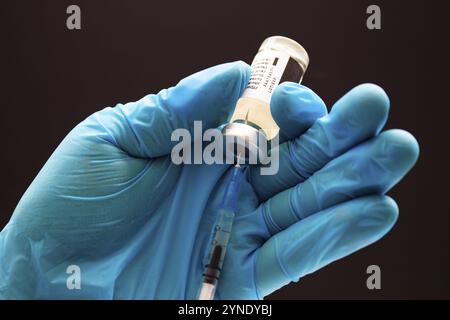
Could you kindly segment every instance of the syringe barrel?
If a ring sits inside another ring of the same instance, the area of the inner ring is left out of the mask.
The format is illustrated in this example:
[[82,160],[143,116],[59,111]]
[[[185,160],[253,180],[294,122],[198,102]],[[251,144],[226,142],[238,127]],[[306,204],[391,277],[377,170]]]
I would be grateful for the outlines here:
[[225,209],[220,209],[218,215],[214,228],[214,232],[207,264],[203,274],[203,282],[212,284],[216,285],[219,278],[222,268],[225,255],[231,232],[233,222],[235,214],[233,210]]
[[215,222],[207,262],[203,274],[202,286],[200,287],[199,299],[212,299],[219,279],[228,245],[235,216],[235,209],[237,204],[240,188],[244,175],[244,168],[237,166],[233,168],[226,187],[224,191],[222,202]]

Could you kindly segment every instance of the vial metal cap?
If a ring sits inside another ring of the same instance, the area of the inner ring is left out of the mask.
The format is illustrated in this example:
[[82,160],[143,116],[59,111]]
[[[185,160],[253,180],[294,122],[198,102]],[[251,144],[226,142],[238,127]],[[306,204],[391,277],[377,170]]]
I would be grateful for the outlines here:
[[281,36],[272,36],[265,39],[259,48],[258,52],[269,49],[285,52],[289,54],[291,58],[298,62],[302,69],[304,74],[308,66],[309,62],[309,57],[306,51],[300,44],[293,40],[289,38]]
[[239,161],[238,156],[247,164],[253,159],[254,159],[258,162],[265,160],[266,155],[259,152],[259,148],[262,144],[267,145],[267,139],[263,132],[246,124],[233,122],[235,123],[228,123],[223,127],[222,132],[225,139],[225,144],[226,152],[230,152],[230,154],[234,154],[236,163]]

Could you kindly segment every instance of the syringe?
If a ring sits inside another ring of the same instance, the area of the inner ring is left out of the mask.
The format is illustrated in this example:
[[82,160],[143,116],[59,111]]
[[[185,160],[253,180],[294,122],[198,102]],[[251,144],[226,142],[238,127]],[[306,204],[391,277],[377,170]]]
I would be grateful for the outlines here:
[[238,163],[233,167],[230,179],[225,190],[224,197],[220,208],[218,214],[214,228],[214,232],[212,236],[212,241],[207,263],[204,270],[202,283],[198,297],[199,300],[210,300],[214,299],[215,290],[216,290],[230,236],[235,214],[235,209],[243,176],[243,168],[239,166],[240,157],[238,157]]

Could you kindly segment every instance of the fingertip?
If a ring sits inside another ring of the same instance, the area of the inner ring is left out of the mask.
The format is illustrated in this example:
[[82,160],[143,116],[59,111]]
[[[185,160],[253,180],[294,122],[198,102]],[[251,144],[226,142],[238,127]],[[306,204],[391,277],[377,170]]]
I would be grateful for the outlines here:
[[390,106],[390,102],[389,98],[387,94],[383,88],[375,84],[371,83],[365,83],[357,86],[351,90],[351,93],[355,95],[361,105],[369,111],[367,112],[380,113],[383,115],[388,113]]
[[339,114],[352,125],[356,126],[361,125],[365,125],[376,133],[379,132],[386,122],[388,116],[390,105],[389,99],[385,91],[380,86],[370,83],[367,83],[356,86],[335,103],[330,113],[331,115]]
[[242,95],[242,94],[246,87],[250,77],[251,71],[251,69],[249,65],[243,61],[241,60],[240,60],[224,64],[228,67],[228,71],[225,74],[229,81],[230,80],[235,80],[236,82],[236,78],[239,85],[239,96]]
[[420,152],[419,145],[415,137],[407,131],[399,129],[394,129],[383,132],[380,136],[380,142],[379,149],[384,155],[388,155],[387,159],[391,159],[390,164],[391,169],[402,170],[402,174],[404,174],[414,166],[417,161]]
[[418,158],[420,153],[420,149],[419,144],[416,138],[412,134],[407,131],[400,129],[393,129],[386,132],[391,135],[395,138],[395,140],[400,148],[402,148],[404,154],[411,164],[412,166],[416,162]]
[[380,224],[380,236],[382,236],[392,229],[398,219],[399,213],[399,208],[396,202],[391,197],[383,195],[384,196],[374,196],[375,198],[371,210],[384,222]]
[[235,65],[237,69],[241,70],[246,76],[248,78],[250,77],[251,69],[250,65],[245,62],[246,61],[240,60],[236,60],[238,61],[231,62],[229,63]]
[[304,132],[319,118],[327,114],[327,109],[324,102],[315,92],[303,85],[292,82],[284,82],[277,87],[272,95],[270,108],[272,116],[280,128],[281,131],[289,138],[293,138]]
[[[345,234],[342,234],[342,241],[347,244],[343,246],[337,251],[343,250],[344,254],[340,253],[343,256],[367,246],[377,241],[387,234],[394,227],[399,215],[399,209],[395,201],[390,197],[383,195],[372,195],[355,199],[348,202],[342,206],[337,206],[340,210],[336,210],[334,214],[334,222],[337,226],[340,223],[346,225]],[[344,208],[346,212],[341,211]]]
[[323,100],[312,90],[304,85],[292,82],[283,82],[274,91],[271,101],[271,110],[274,114],[292,118],[298,118],[301,116],[305,115],[305,110],[310,116],[315,115],[315,118],[325,115],[327,113],[327,109]]
[[230,99],[235,102],[241,96],[247,85],[250,75],[250,66],[242,61],[237,61],[226,63],[204,70],[203,72],[207,73],[207,81],[204,83],[208,90],[220,96],[221,94],[223,99]]
[[388,219],[387,219],[391,226],[391,227],[395,224],[398,219],[399,213],[399,209],[398,205],[394,199],[388,196],[384,196],[384,201],[385,201],[384,205],[385,205],[388,217]]
[[168,106],[184,119],[181,121],[187,122],[195,120],[202,120],[207,128],[215,127],[223,123],[229,116],[246,86],[250,75],[250,67],[245,63],[241,61],[237,61],[218,65],[202,70],[183,79],[165,95],[159,94],[160,104]]
[[236,99],[238,98],[245,88],[250,76],[250,66],[242,61],[235,61],[214,66],[195,73],[185,78],[179,82],[175,88],[175,91],[188,90],[201,93],[201,97],[206,97],[211,95],[218,95],[222,94],[228,97],[232,96]]

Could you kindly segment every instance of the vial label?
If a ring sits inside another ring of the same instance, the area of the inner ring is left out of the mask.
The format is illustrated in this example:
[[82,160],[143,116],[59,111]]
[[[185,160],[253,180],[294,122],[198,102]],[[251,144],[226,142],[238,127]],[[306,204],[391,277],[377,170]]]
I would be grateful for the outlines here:
[[[292,81],[299,82],[303,73],[298,63],[290,58],[289,54],[280,51],[272,50],[265,50],[257,53],[251,65],[251,74],[250,79],[242,97],[257,99],[269,104],[273,92],[283,78],[283,81]],[[288,63],[290,67],[287,69]]]

